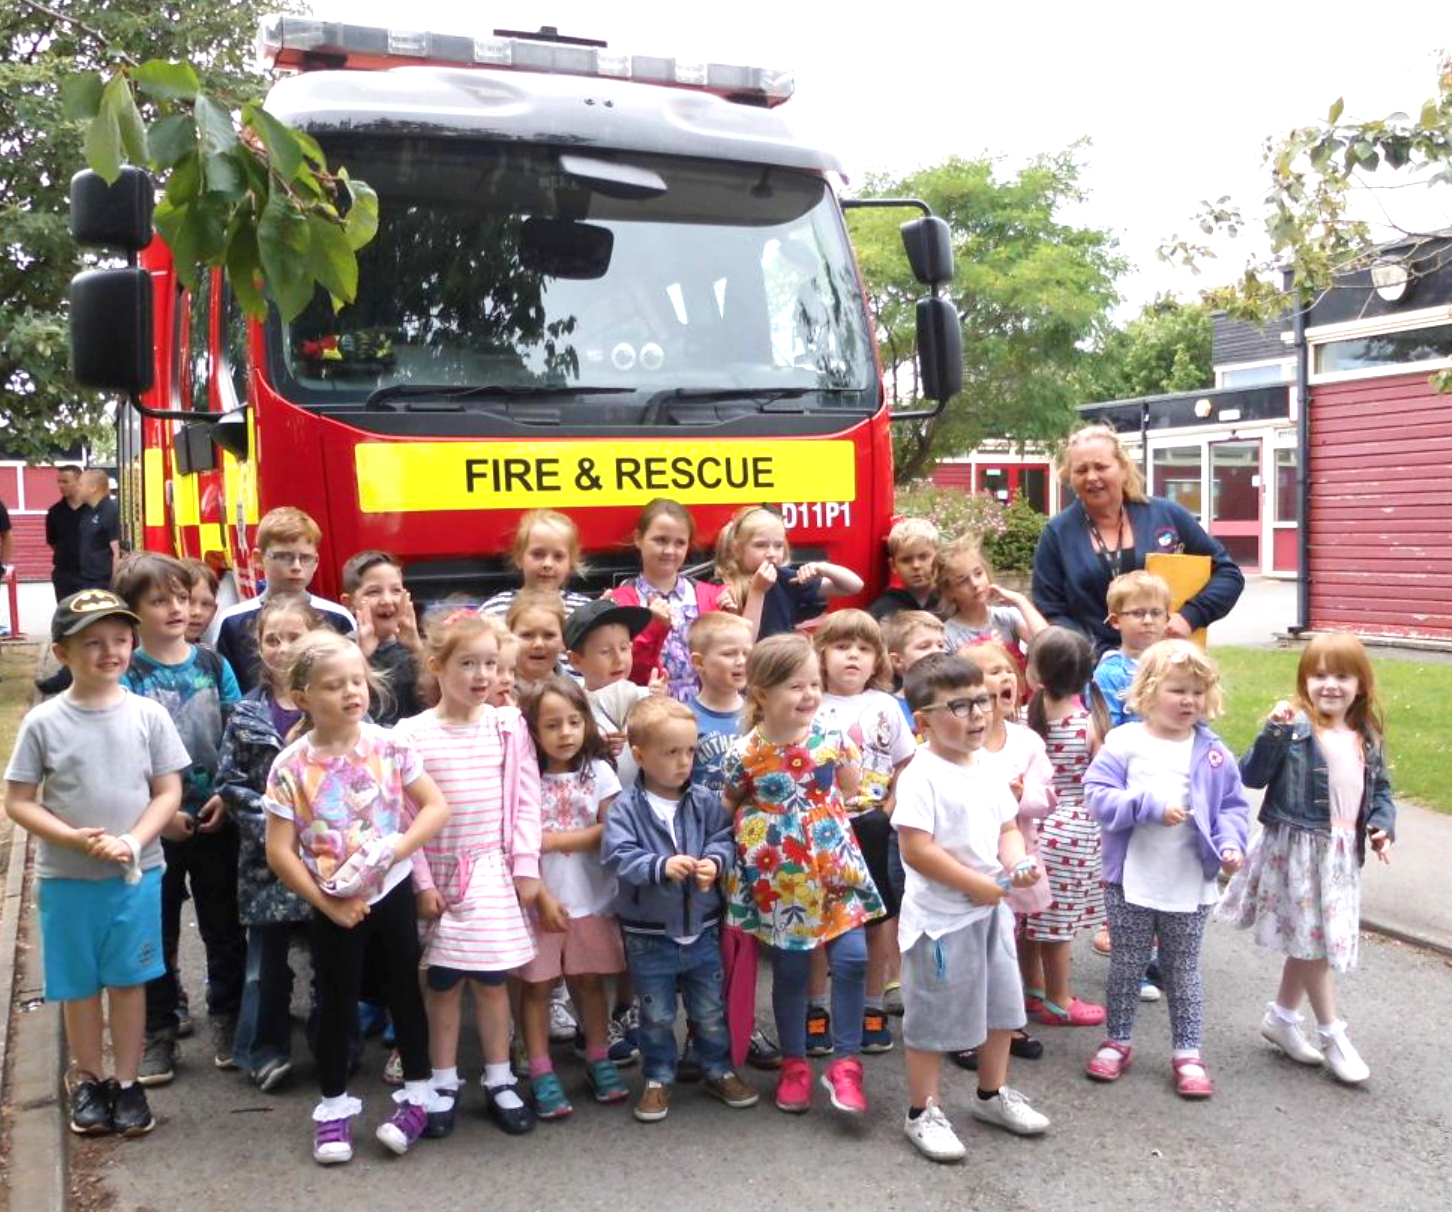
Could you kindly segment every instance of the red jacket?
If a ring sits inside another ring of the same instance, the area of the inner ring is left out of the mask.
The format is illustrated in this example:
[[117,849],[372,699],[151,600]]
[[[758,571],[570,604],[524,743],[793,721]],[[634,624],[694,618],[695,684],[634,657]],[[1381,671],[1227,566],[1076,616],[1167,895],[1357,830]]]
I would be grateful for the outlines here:
[[[651,623],[633,640],[633,659],[630,680],[638,685],[648,685],[652,671],[659,665],[661,651],[671,629],[659,619],[652,618]],[[726,587],[684,576],[683,579],[694,586],[698,613],[721,609],[720,600]],[[619,605],[645,606],[632,582],[615,587],[611,597]]]

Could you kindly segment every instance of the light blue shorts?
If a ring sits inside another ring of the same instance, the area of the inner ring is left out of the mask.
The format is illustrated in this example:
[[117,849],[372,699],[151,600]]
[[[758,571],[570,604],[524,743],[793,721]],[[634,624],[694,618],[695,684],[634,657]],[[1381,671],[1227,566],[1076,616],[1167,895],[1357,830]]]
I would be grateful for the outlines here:
[[139,883],[127,885],[121,877],[101,880],[40,878],[37,897],[44,958],[45,999],[52,1002],[86,999],[107,988],[124,988],[143,984],[164,974],[161,934],[161,867],[146,871]]

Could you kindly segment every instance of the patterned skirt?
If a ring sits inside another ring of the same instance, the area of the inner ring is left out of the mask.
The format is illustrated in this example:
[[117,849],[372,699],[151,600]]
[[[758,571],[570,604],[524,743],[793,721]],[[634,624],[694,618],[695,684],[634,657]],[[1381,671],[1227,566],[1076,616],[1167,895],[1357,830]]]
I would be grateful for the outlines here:
[[1044,820],[1039,834],[1038,856],[1054,900],[1042,913],[1028,915],[1025,930],[1026,939],[1036,942],[1069,942],[1081,931],[1097,928],[1104,922],[1102,883],[1100,827],[1081,804],[1061,805]]
[[1349,972],[1357,963],[1360,925],[1360,868],[1357,857],[1355,829],[1340,828],[1327,832],[1271,824],[1253,842],[1243,868],[1232,877],[1214,914],[1218,920],[1253,931],[1257,943],[1293,958],[1306,960],[1325,959],[1336,972]]

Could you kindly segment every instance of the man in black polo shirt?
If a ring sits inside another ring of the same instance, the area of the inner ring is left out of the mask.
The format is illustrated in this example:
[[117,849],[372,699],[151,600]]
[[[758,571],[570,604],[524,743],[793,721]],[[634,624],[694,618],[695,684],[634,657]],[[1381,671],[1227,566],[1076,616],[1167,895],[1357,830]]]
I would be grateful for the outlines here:
[[91,469],[82,474],[81,482],[86,508],[79,521],[79,576],[83,588],[109,588],[115,564],[119,557],[120,523],[119,507],[110,494],[109,478],[105,470]]
[[80,522],[88,507],[83,500],[81,484],[82,469],[74,464],[66,464],[57,468],[57,485],[62,497],[47,510],[45,526],[46,543],[53,551],[52,581],[57,601],[83,588],[80,576]]

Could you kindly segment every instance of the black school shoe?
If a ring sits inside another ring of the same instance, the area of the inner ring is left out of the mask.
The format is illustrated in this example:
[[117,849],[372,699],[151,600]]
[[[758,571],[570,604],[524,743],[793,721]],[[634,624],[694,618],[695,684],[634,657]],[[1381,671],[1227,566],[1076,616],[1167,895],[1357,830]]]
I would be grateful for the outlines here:
[[138,1081],[127,1087],[118,1087],[116,1093],[111,1116],[111,1129],[125,1138],[139,1137],[148,1133],[155,1127],[155,1121],[149,1108],[145,1090]]
[[[1044,1049],[1042,1042],[1024,1033],[1016,1033],[1012,1038],[1010,1044],[1010,1056],[1020,1059],[1035,1060],[1042,1057]],[[970,1071],[978,1071],[978,1049],[974,1048],[950,1054],[952,1060],[958,1067]]]
[[112,1129],[112,1109],[118,1087],[114,1079],[99,1079],[89,1076],[84,1080],[80,1081],[71,1093],[69,1123],[70,1130],[79,1135],[99,1135],[109,1133]]
[[526,1103],[517,1108],[507,1108],[500,1106],[496,1096],[507,1091],[512,1092],[522,1100],[522,1088],[516,1082],[511,1084],[493,1087],[485,1087],[487,1099],[487,1111],[489,1116],[501,1130],[510,1135],[523,1135],[532,1131],[536,1126],[537,1118],[532,1108]]

